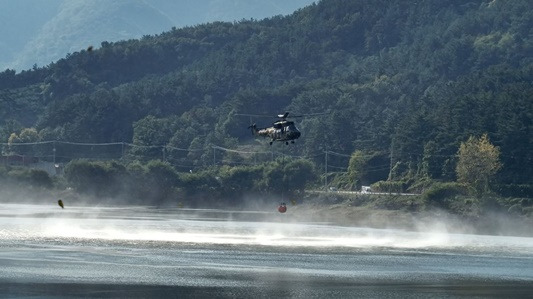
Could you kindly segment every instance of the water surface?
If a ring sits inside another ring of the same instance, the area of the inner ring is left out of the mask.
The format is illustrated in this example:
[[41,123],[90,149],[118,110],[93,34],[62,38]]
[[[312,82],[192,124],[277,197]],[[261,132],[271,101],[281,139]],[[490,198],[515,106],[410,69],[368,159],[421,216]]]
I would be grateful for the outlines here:
[[0,204],[0,293],[9,297],[65,298],[70,297],[221,297],[267,298],[278,297],[308,298],[369,297],[398,297],[413,298],[496,297],[527,296],[533,293],[533,238],[454,234],[435,228],[422,232],[346,227],[317,222],[292,222],[290,212],[279,214],[274,210],[244,212],[216,210],[158,209],[147,207],[67,207],[63,210],[56,206]]

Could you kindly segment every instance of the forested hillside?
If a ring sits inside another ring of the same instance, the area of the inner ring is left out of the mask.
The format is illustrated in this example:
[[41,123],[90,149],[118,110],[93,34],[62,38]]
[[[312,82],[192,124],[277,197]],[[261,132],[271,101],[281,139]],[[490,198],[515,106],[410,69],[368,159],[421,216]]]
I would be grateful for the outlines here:
[[[351,156],[350,166],[347,159],[330,160],[346,169],[331,180],[341,188],[351,188],[380,181],[400,182],[405,190],[427,181],[456,181],[459,147],[471,137],[480,138],[484,135],[499,151],[497,172],[491,183],[508,188],[533,185],[533,38],[533,1],[475,0],[471,1],[447,0],[407,1],[398,0],[323,0],[285,17],[280,16],[258,21],[221,22],[177,29],[141,39],[102,44],[98,50],[76,52],[48,66],[18,73],[8,69],[0,74],[1,141],[30,142],[49,140],[98,143],[125,142],[137,145],[168,147],[164,158],[181,170],[202,169],[213,164],[213,146],[246,151],[270,151],[268,142],[256,143],[247,129],[250,119],[235,114],[247,113],[275,115],[286,110],[294,114],[328,112],[325,116],[303,119],[297,123],[303,134],[295,145],[274,144],[273,151],[304,157],[323,169],[325,150]],[[240,163],[254,162],[252,157],[231,152],[219,152],[217,159]],[[140,159],[161,159],[161,151],[143,147],[129,153]],[[24,128],[35,128],[37,133],[30,138],[16,139]],[[260,125],[268,125],[269,120],[253,119]]]

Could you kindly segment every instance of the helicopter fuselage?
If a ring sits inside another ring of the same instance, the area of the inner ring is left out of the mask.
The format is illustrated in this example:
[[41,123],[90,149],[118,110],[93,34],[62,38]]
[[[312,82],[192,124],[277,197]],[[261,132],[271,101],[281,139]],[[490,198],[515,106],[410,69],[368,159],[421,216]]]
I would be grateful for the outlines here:
[[264,137],[269,137],[271,140],[270,145],[274,141],[285,141],[288,145],[288,141],[295,142],[293,141],[301,136],[301,132],[300,132],[292,121],[281,120],[274,123],[272,127],[262,128],[256,128],[255,124],[251,126],[252,132],[255,136],[256,135]]

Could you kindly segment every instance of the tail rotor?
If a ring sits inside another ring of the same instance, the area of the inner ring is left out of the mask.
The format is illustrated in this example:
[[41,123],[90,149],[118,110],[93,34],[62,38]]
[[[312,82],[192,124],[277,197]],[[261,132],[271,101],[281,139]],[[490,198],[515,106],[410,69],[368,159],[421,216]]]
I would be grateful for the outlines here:
[[257,127],[255,123],[254,123],[247,128],[250,129],[252,133],[252,135],[255,135],[257,131]]

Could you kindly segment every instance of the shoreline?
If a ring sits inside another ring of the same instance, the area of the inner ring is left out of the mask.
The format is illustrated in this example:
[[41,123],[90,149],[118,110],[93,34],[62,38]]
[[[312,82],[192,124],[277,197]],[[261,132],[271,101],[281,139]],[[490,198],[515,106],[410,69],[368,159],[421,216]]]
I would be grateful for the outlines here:
[[[425,203],[420,196],[399,197],[373,196],[367,194],[355,196],[332,194],[325,196],[304,196],[298,200],[294,201],[287,199],[287,212],[283,214],[278,213],[277,209],[278,202],[271,198],[252,198],[236,200],[233,204],[224,200],[217,201],[203,202],[191,200],[176,200],[172,202],[164,202],[159,205],[145,204],[139,200],[130,202],[108,198],[97,198],[80,194],[72,190],[25,190],[19,193],[9,191],[0,199],[0,203],[11,204],[33,204],[57,206],[58,199],[62,199],[65,203],[65,207],[74,206],[108,206],[123,207],[130,206],[149,206],[158,209],[217,209],[236,212],[241,211],[256,211],[278,216],[283,215],[289,222],[324,222],[342,226],[363,227],[381,229],[398,229],[414,231],[437,230],[452,233],[533,237],[533,217],[509,213],[499,210],[478,210],[474,214],[465,209],[466,213],[461,215],[442,208],[432,207]],[[258,220],[268,221],[269,217],[264,218]],[[466,205],[463,207],[472,208]]]

